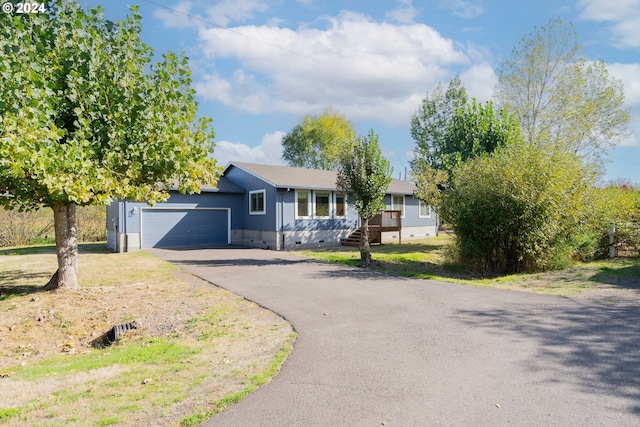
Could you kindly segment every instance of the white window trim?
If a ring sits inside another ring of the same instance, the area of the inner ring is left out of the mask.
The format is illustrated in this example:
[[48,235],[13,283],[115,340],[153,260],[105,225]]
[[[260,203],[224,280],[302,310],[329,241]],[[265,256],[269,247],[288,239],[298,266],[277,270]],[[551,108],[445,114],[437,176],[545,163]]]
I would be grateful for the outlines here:
[[[406,211],[405,196],[406,195],[398,194],[392,194],[391,197],[391,210],[398,210],[402,211],[401,218],[405,218]],[[402,197],[402,208],[400,209],[396,209],[394,205],[394,197]]]
[[[421,200],[419,200],[419,218],[431,218],[432,214],[432,207]],[[426,215],[422,215],[422,207],[425,206],[429,209],[429,214],[425,216]]]
[[[294,205],[295,213],[295,219],[310,219],[313,211],[312,208],[312,191],[310,190],[296,190],[295,193],[295,207]],[[300,192],[306,192],[308,196],[307,206],[307,210],[309,214],[308,216],[299,216],[298,213],[298,196]]]
[[[313,208],[312,212],[313,218],[320,219],[330,219],[332,216],[332,196],[331,191],[315,191],[314,189],[312,197],[312,208]],[[316,200],[316,196],[319,194],[328,195],[328,216],[322,216],[316,215],[316,209],[317,205]]]
[[[266,213],[266,189],[262,189],[258,190],[254,190],[249,192],[249,201],[248,205],[249,211],[249,215],[265,215]],[[260,194],[258,193],[262,193],[263,197],[263,210],[261,211],[252,211],[252,195],[255,194]]]
[[[348,212],[347,197],[346,193],[334,192],[333,197],[333,211],[332,211],[334,218],[339,219],[346,219]],[[337,198],[340,194],[343,197],[344,201],[343,200],[344,208],[344,215],[337,215]]]

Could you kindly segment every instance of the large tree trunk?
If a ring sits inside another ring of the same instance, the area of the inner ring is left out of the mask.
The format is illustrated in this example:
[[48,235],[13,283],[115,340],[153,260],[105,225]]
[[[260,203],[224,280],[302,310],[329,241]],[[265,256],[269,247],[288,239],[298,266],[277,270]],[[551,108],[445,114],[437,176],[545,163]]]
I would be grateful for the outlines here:
[[76,205],[72,203],[68,204],[56,204],[52,207],[54,214],[54,221],[57,259],[58,265],[58,269],[45,287],[46,290],[67,289],[75,290],[79,288],[77,276],[78,267],[77,258],[78,251],[77,240],[77,226]]
[[369,218],[361,218],[361,237],[359,247],[360,252],[361,256],[361,262],[363,266],[367,267],[371,264],[372,260],[369,241],[369,228],[368,226],[369,222]]

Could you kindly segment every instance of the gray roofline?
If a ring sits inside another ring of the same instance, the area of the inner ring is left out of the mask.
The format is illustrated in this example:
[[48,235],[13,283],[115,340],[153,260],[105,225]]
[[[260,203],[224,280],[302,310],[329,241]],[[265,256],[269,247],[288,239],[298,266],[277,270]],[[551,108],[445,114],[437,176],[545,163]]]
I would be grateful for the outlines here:
[[[223,176],[233,166],[277,189],[305,189],[331,191],[338,191],[335,185],[327,186],[328,182],[325,176],[319,175],[319,180],[322,185],[315,185],[308,182],[308,180],[303,184],[299,183],[295,183],[296,179],[294,179],[288,183],[277,183],[261,174],[259,168],[275,168],[279,168],[282,170],[299,171],[297,172],[308,170],[309,174],[314,173],[319,173],[323,174],[336,172],[312,169],[291,167],[280,165],[267,165],[232,161],[227,164],[223,171]],[[386,194],[409,195],[414,195],[415,184],[393,178]],[[257,171],[252,170],[252,166],[256,166]],[[267,176],[274,175],[265,171]],[[403,191],[402,187],[406,187]]]
[[231,166],[233,166],[240,169],[254,177],[259,179],[263,181],[276,188],[282,188],[280,187],[279,187],[274,183],[257,174],[252,171],[246,169],[239,165],[235,162],[231,161],[227,165],[223,170],[222,175],[223,176]]

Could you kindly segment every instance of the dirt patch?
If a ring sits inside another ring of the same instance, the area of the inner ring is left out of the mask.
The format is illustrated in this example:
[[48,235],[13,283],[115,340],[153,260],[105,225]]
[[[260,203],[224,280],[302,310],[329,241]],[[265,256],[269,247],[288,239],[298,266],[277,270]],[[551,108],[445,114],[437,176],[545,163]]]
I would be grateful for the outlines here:
[[[292,328],[282,318],[240,297],[188,274],[150,255],[141,252],[130,254],[89,253],[80,255],[81,289],[73,292],[41,292],[41,288],[55,268],[55,254],[0,256],[0,418],[1,423],[11,426],[34,425],[178,425],[183,418],[195,412],[211,412],[219,399],[244,389],[253,377],[266,371],[281,348],[291,343]],[[121,340],[106,348],[96,348],[95,344],[113,326],[136,320],[139,328],[124,333]]]

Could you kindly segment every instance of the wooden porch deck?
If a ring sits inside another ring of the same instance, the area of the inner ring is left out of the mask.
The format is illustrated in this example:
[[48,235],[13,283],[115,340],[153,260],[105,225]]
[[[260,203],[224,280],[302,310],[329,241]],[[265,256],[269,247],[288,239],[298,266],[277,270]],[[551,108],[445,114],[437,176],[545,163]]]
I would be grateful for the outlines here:
[[[398,210],[387,210],[373,217],[369,221],[369,243],[375,243],[382,244],[382,233],[390,231],[398,231],[398,241],[401,245],[402,213],[402,211]],[[342,245],[347,246],[359,246],[362,233],[363,232],[359,229],[354,232],[346,239],[342,241]]]

